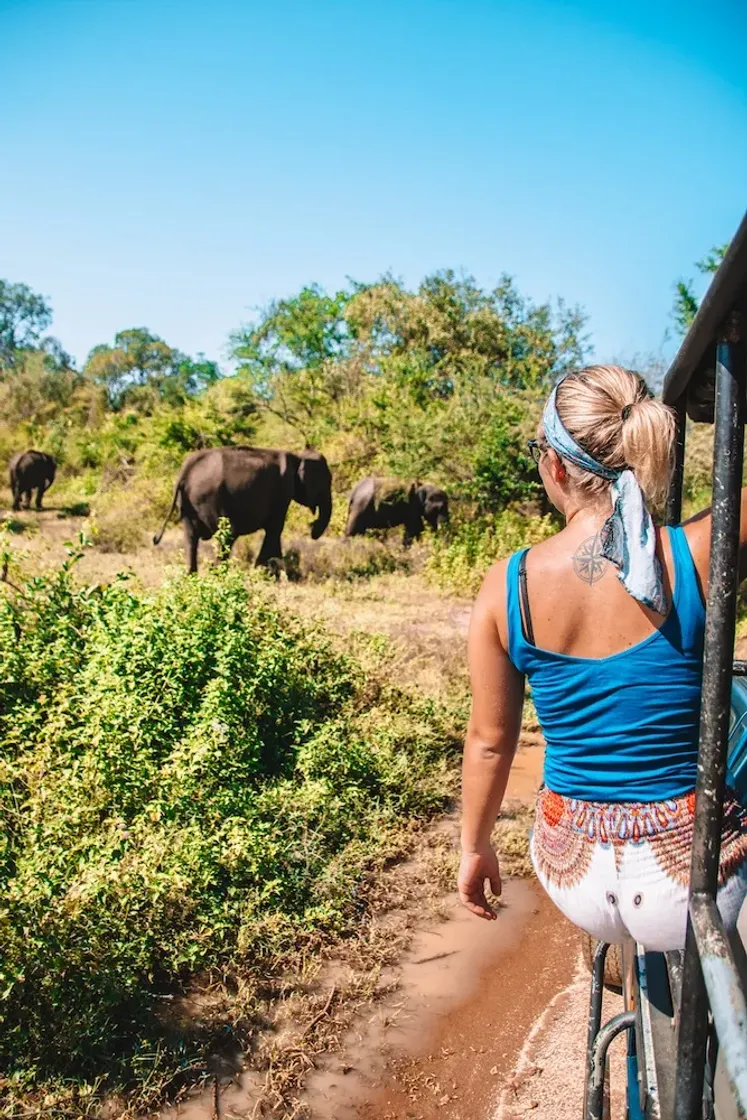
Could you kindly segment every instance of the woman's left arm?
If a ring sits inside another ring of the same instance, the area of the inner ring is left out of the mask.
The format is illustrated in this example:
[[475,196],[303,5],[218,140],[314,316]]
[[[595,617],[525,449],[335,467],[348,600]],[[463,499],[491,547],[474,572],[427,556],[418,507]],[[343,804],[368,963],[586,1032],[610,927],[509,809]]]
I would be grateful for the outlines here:
[[462,776],[463,815],[462,826],[462,854],[458,884],[461,902],[474,914],[491,921],[496,916],[485,895],[485,882],[489,880],[492,893],[498,897],[502,891],[498,861],[489,840],[503,799],[520,732],[525,680],[509,660],[499,628],[505,632],[506,562],[501,562],[488,574],[475,604],[470,625],[468,651],[472,696],[471,713],[465,743]]

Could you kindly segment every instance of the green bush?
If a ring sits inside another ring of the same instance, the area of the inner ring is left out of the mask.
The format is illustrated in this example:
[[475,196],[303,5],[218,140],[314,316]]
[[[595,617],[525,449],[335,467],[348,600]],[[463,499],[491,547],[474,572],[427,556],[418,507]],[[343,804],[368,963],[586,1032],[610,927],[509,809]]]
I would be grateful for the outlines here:
[[542,516],[516,508],[509,508],[494,516],[456,522],[434,537],[433,550],[426,564],[426,569],[431,578],[442,587],[463,594],[475,594],[492,564],[520,549],[535,544],[557,532],[557,527],[551,515]]
[[520,403],[507,396],[496,399],[488,420],[476,436],[473,472],[470,478],[462,487],[465,496],[475,501],[480,511],[489,512],[500,510],[512,503],[536,502],[544,498],[544,491],[535,465],[528,452],[524,437],[531,438],[535,433],[539,409],[538,403],[524,398]]
[[158,995],[186,984],[196,972],[268,971],[307,938],[339,935],[357,920],[356,891],[364,868],[384,853],[397,820],[428,815],[445,804],[453,776],[446,755],[455,742],[445,714],[429,703],[371,679],[360,663],[337,652],[321,628],[286,615],[273,604],[266,582],[224,566],[171,581],[155,592],[136,590],[124,578],[104,587],[81,587],[73,580],[73,557],[54,575],[14,581],[0,599],[0,1066],[21,1071],[32,1085],[54,1076],[141,1081],[168,1045],[159,1034]]

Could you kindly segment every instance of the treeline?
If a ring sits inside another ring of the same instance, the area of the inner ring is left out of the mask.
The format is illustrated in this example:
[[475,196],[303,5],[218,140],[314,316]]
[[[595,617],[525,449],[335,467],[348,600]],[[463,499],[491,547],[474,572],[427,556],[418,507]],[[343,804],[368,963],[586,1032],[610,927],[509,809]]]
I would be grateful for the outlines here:
[[[440,483],[456,501],[456,516],[448,537],[457,552],[438,563],[457,566],[456,583],[471,585],[497,551],[525,543],[517,524],[543,499],[537,476],[525,451],[527,437],[533,434],[547,389],[565,369],[582,364],[589,356],[585,313],[560,301],[537,304],[523,297],[510,277],[504,276],[494,289],[483,289],[472,278],[445,271],[428,275],[414,291],[388,275],[371,285],[353,282],[332,294],[313,284],[291,297],[276,301],[229,337],[230,373],[203,355],[188,356],[145,327],[129,328],[93,348],[79,370],[58,340],[45,333],[53,320],[50,302],[22,284],[0,281],[0,463],[23,447],[38,446],[58,459],[57,500],[90,508],[100,540],[123,552],[143,541],[145,524],[156,523],[169,506],[175,473],[188,451],[224,444],[249,443],[300,450],[309,444],[324,452],[332,468],[337,502],[331,532],[341,529],[345,496],[358,478],[371,473]],[[682,280],[674,287],[673,322],[680,335],[687,327],[699,303],[691,280]],[[714,271],[727,247],[721,245],[696,265],[705,276]],[[499,511],[504,519],[496,542],[494,519]],[[656,380],[662,370],[642,369]]]
[[586,355],[583,312],[562,303],[536,305],[522,297],[508,276],[488,292],[468,278],[445,272],[428,276],[414,292],[389,277],[374,284],[353,284],[331,295],[315,285],[270,306],[253,322],[230,336],[235,371],[226,376],[213,361],[184,354],[146,328],[131,328],[93,349],[79,371],[57,341],[42,335],[52,319],[49,303],[22,285],[0,284],[0,451],[6,458],[21,445],[40,445],[57,456],[64,477],[88,475],[88,490],[174,467],[188,451],[221,443],[253,442],[319,447],[333,464],[340,488],[371,469],[402,477],[430,477],[487,511],[534,496],[537,488],[521,440],[535,419],[537,398],[566,367],[579,364]]

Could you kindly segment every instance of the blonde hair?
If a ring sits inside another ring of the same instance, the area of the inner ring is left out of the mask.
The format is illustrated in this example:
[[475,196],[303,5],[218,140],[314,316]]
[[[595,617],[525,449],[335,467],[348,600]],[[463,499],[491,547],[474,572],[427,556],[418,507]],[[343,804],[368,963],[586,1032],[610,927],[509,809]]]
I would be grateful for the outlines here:
[[[585,368],[570,374],[559,384],[556,401],[558,414],[566,429],[581,446],[600,463],[614,469],[631,468],[648,501],[655,504],[665,496],[671,473],[675,431],[675,418],[671,409],[655,399],[640,375],[623,367],[598,365]],[[607,481],[566,462],[565,466],[577,487],[590,496],[600,495],[610,486]]]

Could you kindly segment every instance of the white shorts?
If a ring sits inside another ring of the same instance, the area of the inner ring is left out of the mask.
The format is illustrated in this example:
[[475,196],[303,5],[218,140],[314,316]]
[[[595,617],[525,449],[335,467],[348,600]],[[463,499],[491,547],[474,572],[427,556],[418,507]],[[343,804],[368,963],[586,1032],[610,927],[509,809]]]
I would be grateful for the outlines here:
[[[618,804],[582,801],[565,797],[543,788],[539,794],[530,851],[537,877],[555,904],[574,923],[598,939],[615,944],[629,936],[651,951],[682,949],[685,938],[694,812],[694,793],[663,802]],[[747,891],[747,813],[733,796],[726,796],[717,903],[727,931],[732,932]]]

